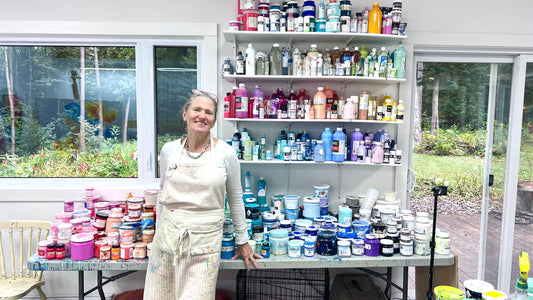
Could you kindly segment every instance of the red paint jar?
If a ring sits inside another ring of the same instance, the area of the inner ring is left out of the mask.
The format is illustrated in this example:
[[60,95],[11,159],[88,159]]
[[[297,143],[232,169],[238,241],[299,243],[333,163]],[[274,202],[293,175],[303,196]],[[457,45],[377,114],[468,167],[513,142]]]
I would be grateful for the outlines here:
[[46,255],[47,260],[54,260],[56,257],[56,246],[55,244],[51,244],[47,246],[47,250]]
[[65,245],[60,243],[56,245],[55,254],[55,258],[59,260],[61,260],[65,258],[66,256]]
[[100,260],[107,260],[111,259],[111,248],[109,245],[105,245],[100,247],[100,251],[99,256]]
[[259,15],[258,11],[254,9],[245,9],[243,15],[243,30],[246,31],[257,31],[257,19]]
[[120,249],[120,258],[123,259],[130,259],[132,258],[133,248],[133,243],[128,243],[130,244],[121,244]]
[[107,218],[108,220],[108,214],[104,212],[97,212],[96,215],[95,221],[93,224],[93,226],[99,230],[104,230],[106,226]]
[[104,240],[97,240],[94,244],[94,257],[100,257],[101,248],[105,246],[107,246],[107,242]]
[[43,240],[38,243],[38,257],[42,259],[48,258],[47,257],[47,246],[53,243],[53,241],[49,240]]

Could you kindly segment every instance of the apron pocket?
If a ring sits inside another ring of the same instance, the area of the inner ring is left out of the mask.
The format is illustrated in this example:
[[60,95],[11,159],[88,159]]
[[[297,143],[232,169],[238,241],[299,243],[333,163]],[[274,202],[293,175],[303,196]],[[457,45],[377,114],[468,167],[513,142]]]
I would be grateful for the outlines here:
[[223,218],[219,217],[206,218],[211,220],[204,220],[201,225],[189,225],[190,231],[190,250],[192,255],[198,255],[214,253],[221,253],[221,248],[222,236]]

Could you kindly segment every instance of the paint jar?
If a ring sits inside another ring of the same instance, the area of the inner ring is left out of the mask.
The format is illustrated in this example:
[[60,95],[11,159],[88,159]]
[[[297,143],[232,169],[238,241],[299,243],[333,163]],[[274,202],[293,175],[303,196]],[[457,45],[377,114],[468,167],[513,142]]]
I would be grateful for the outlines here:
[[313,225],[310,225],[306,227],[305,233],[309,236],[311,236],[316,237],[318,233],[318,227]]
[[378,237],[374,234],[366,234],[365,239],[365,249],[364,254],[367,256],[379,256],[380,252],[380,243]]
[[320,206],[320,216],[324,216],[328,215],[329,208],[329,204],[324,205],[326,206]]
[[311,220],[312,220],[316,217],[320,217],[320,201],[318,198],[312,197],[305,197],[303,201],[304,211],[303,209],[303,214],[304,218]]
[[324,217],[320,216],[316,217],[314,219],[314,224],[316,227],[320,227],[324,222]]
[[64,211],[65,213],[69,212],[67,213],[72,213],[74,210],[74,201],[72,200],[65,200],[64,203]]
[[141,205],[144,204],[144,198],[140,197],[130,197],[126,199],[128,207],[133,204],[137,204]]
[[76,233],[87,233],[93,235],[93,236],[96,235],[97,231],[97,229],[95,227],[91,226],[87,227],[85,227],[77,228],[75,232]]
[[[131,227],[122,225],[124,226],[121,226],[120,237],[120,242],[126,244],[133,243],[134,240],[133,235],[133,230]],[[123,228],[124,227],[126,228]]]
[[95,214],[99,213],[100,212],[105,212],[109,210],[109,206],[108,202],[97,202],[99,203],[95,203],[94,206]]
[[435,300],[460,300],[464,299],[465,296],[463,292],[457,288],[449,286],[436,286],[434,289]]
[[414,233],[415,227],[414,217],[410,215],[407,215],[402,217],[402,228],[405,228],[409,230]]
[[56,257],[56,245],[54,243],[50,243],[52,244],[47,245],[46,254],[46,259],[49,260],[54,260]]
[[114,232],[118,233],[119,229],[119,226],[121,226],[123,222],[122,221],[123,214],[119,212],[110,212],[108,216],[106,223],[106,227],[105,230],[107,234]]
[[240,27],[240,22],[235,20],[234,20],[228,22],[229,27],[229,31],[239,31]]
[[142,213],[140,204],[131,204],[129,205],[128,206],[128,216],[131,218],[141,218]]
[[386,229],[387,229],[386,225],[382,223],[380,219],[377,219],[372,225],[372,232],[376,235],[378,239],[385,238],[386,234]]
[[299,217],[300,211],[299,207],[298,209],[285,209],[285,215],[286,219],[294,221],[298,219]]
[[108,216],[109,215],[105,212],[104,212],[101,211],[96,214],[95,223],[94,221],[93,226],[99,230],[103,230],[105,229]]
[[223,225],[223,235],[229,235],[234,233],[234,228],[233,221],[230,219],[232,218],[226,218]]
[[430,241],[428,240],[422,240],[415,238],[414,243],[414,253],[418,255],[425,256],[429,255],[430,253]]
[[270,232],[271,254],[274,255],[286,255],[288,250],[288,241],[289,243],[288,231],[285,229],[275,229],[271,231]]
[[72,227],[73,233],[78,231],[78,229],[83,228],[83,223],[85,219],[86,218],[75,218],[71,220],[70,221],[71,225],[72,223]]
[[145,204],[150,205],[156,205],[157,203],[157,198],[159,191],[158,189],[146,189],[148,190],[144,190],[144,194]]
[[71,238],[71,259],[77,261],[86,260],[94,257],[94,235],[89,233],[80,233],[74,234]]
[[386,231],[388,234],[391,233],[396,233],[398,232],[397,223],[395,220],[391,219],[386,223]]
[[91,211],[89,210],[82,210],[78,211],[74,211],[72,214],[72,218],[75,219],[86,218],[90,218],[91,216]]
[[99,259],[102,260],[110,260],[111,258],[111,246],[107,245],[105,245],[100,247],[99,255]]
[[330,228],[330,226],[326,226],[324,225],[319,229],[317,236],[317,254],[327,256],[337,255],[337,243],[336,234],[335,230]]
[[474,279],[469,279],[464,281],[465,293],[466,298],[473,299],[482,299],[482,294],[485,292],[494,290],[494,286],[491,284],[485,281]]
[[339,223],[337,226],[337,231],[340,233],[347,233],[351,231],[353,225],[344,223]]
[[132,255],[133,259],[142,259],[146,258],[147,252],[147,243],[143,242],[138,242],[134,244],[134,248],[132,252]]
[[446,255],[451,254],[451,242],[449,237],[449,233],[440,231],[436,233],[435,246],[435,253],[440,254]]
[[264,212],[263,215],[263,226],[267,228],[268,230],[269,231],[273,229],[277,229],[278,227],[278,220],[276,215],[272,214],[273,213]]
[[[389,223],[387,222],[392,219],[395,215],[395,210],[391,208],[387,207],[381,207],[379,212],[379,216],[381,217],[383,223],[385,224]],[[377,206],[376,204],[375,206]]]
[[142,221],[147,220],[152,220],[155,224],[154,213],[152,212],[143,212],[141,215],[141,219]]
[[345,205],[339,205],[338,209],[339,211],[339,224],[347,224],[351,226],[352,220],[352,210],[349,206]]
[[85,228],[87,227],[91,227],[92,223],[91,225],[91,219],[89,218],[81,218],[79,219],[81,223],[81,227]]
[[392,221],[396,222],[396,231],[399,232],[402,228],[402,217],[400,216],[399,216],[392,217]]
[[146,229],[142,231],[142,234],[141,241],[146,243],[150,243],[153,241],[155,233],[155,230],[153,229]]
[[133,243],[122,243],[120,246],[120,258],[123,259],[130,259],[132,258],[133,248]]
[[393,240],[392,242],[392,240],[388,238],[385,238],[380,240],[380,255],[388,257],[393,256],[394,252]]
[[352,245],[351,252],[352,250],[352,255],[357,256],[363,256],[364,254],[365,247],[365,243],[363,239],[357,238],[356,238],[352,240]]
[[[322,200],[322,199],[326,199],[326,203],[327,203],[328,195],[330,186],[327,184],[322,184],[318,185],[314,185],[315,193],[315,197]],[[321,207],[323,203],[321,200]]]
[[295,239],[301,239],[302,235],[303,237],[303,232],[299,231],[293,231],[291,235],[289,235],[290,240]]
[[63,260],[66,256],[66,248],[64,244],[61,243],[57,243],[55,249],[55,259],[59,260]]
[[233,257],[235,250],[235,244],[234,240],[233,235],[230,235],[224,234],[222,238],[221,254],[221,258],[224,259],[230,259]]
[[261,245],[261,256],[264,258],[269,258],[270,256],[271,247],[270,242],[266,241],[264,241]]
[[284,196],[284,204],[286,211],[287,209],[294,210],[299,209],[299,203],[300,197],[296,195],[288,195]]
[[424,217],[417,217],[416,219],[415,226],[414,230],[415,238],[421,240],[427,240],[431,239],[431,225],[428,218]]
[[304,244],[305,243],[301,240],[296,240],[296,239],[288,242],[288,257],[291,258],[297,258],[301,257],[302,253],[302,248]]
[[485,300],[504,300],[508,299],[508,296],[504,292],[496,290],[491,290],[493,291],[488,291],[483,293],[482,295],[482,299]]
[[94,247],[94,257],[97,257],[97,259],[100,255],[100,248],[104,246],[108,245],[106,240],[102,239],[96,240],[95,238]]
[[370,209],[362,208],[361,207],[359,211],[360,219],[368,221],[370,221],[372,210]]
[[316,240],[311,238],[306,238],[304,242],[304,256],[307,257],[314,257],[316,248]]
[[38,257],[42,259],[46,259],[47,250],[47,246],[53,243],[53,241],[51,240],[42,240],[44,241],[39,241],[38,246]]
[[413,241],[409,238],[403,238],[401,239],[400,240],[400,254],[403,256],[412,256],[414,252],[414,245]]
[[387,233],[387,238],[392,240],[393,242],[394,255],[400,253],[400,242],[399,233]]
[[120,259],[120,245],[118,244],[113,244],[111,247],[111,258],[112,260],[116,260]]
[[306,219],[297,219],[295,222],[295,231],[300,232],[305,232],[308,226],[310,226],[314,223],[310,220]]
[[283,229],[287,230],[288,233],[292,232],[292,221],[290,220],[281,220],[279,221],[280,225],[280,228]]
[[70,239],[72,235],[72,229],[73,227],[71,223],[62,223],[58,224],[58,239]]
[[341,257],[350,257],[352,252],[351,249],[351,244],[350,240],[339,240],[337,244],[338,244],[338,256]]
[[72,218],[73,218],[73,214],[70,212],[65,212],[61,213],[57,213],[55,217],[58,222],[63,223],[69,223]]

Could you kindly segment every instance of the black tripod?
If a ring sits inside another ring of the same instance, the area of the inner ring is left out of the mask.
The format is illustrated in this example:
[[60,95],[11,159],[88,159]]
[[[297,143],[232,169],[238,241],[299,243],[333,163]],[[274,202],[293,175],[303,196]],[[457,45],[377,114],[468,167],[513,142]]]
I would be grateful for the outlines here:
[[430,244],[430,264],[429,287],[427,293],[427,299],[433,299],[433,287],[432,289],[433,283],[434,266],[435,244],[436,228],[437,218],[437,204],[438,196],[443,195],[447,195],[447,186],[435,186],[432,190],[434,197],[433,220],[432,232],[432,236]]

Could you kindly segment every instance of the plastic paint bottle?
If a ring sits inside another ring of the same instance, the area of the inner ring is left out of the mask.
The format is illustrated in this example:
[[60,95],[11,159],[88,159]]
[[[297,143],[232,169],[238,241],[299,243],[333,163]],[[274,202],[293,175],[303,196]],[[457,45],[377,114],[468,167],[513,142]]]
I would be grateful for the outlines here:
[[375,2],[372,9],[369,13],[368,29],[368,33],[381,34],[382,22],[382,13],[380,9],[379,8],[379,3]]
[[256,75],[256,69],[255,71],[256,60],[255,62],[256,53],[253,44],[249,43],[245,53],[245,74],[248,76],[252,75]]
[[359,102],[359,106],[358,119],[361,120],[367,120],[368,114],[368,107],[369,95],[367,91],[365,90],[363,90],[361,96],[360,94]]
[[242,51],[239,51],[237,55],[236,62],[236,74],[240,75],[244,75],[245,72],[244,57],[242,54]]
[[269,54],[269,67],[270,75],[282,75],[282,66],[283,56],[282,51],[279,46],[279,44],[275,43],[272,48]]
[[360,145],[364,145],[363,140],[364,138],[362,133],[361,133],[359,128],[355,128],[355,131],[352,133],[351,138],[351,149],[352,149],[350,157],[351,161],[356,161],[358,160],[357,156],[358,156],[359,147]]
[[262,176],[261,176],[257,184],[257,190],[258,188],[257,195],[257,201],[259,205],[266,205],[266,182]]
[[252,92],[251,96],[250,101],[253,101],[253,105],[252,118],[259,118],[259,113],[260,107],[263,102],[264,94],[262,90],[261,89],[260,85],[256,85],[254,90]]
[[333,134],[330,129],[329,127],[326,127],[324,131],[321,135],[321,140],[322,140],[324,144],[325,156],[325,161],[331,161],[332,159],[332,146]]
[[323,162],[325,159],[325,151],[322,140],[318,140],[316,145],[313,150],[313,160],[316,162]]
[[397,71],[397,78],[405,78],[406,55],[406,53],[403,44],[400,44],[396,50],[395,49],[394,53],[393,62],[394,60],[393,66]]
[[245,174],[244,181],[244,192],[250,192],[252,191],[251,182],[251,175],[249,171],[248,170]]
[[332,145],[332,160],[336,162],[343,162],[345,159],[346,139],[346,136],[342,130],[342,128],[337,128],[336,132],[333,134]]
[[235,117],[238,118],[247,118],[248,116],[248,105],[249,95],[244,83],[239,83],[239,87],[236,91],[235,96],[236,94],[236,101],[235,110],[236,112]]
[[229,118],[229,113],[230,101],[230,97],[231,93],[229,91],[226,96],[225,98],[224,96],[224,118]]
[[326,117],[326,96],[324,92],[323,93],[324,89],[323,87],[318,87],[317,89],[317,93],[315,94],[313,98],[314,118],[317,119],[325,119]]
[[380,164],[383,163],[384,151],[382,147],[380,142],[375,142],[375,146],[372,151],[372,155],[371,162],[374,163]]

